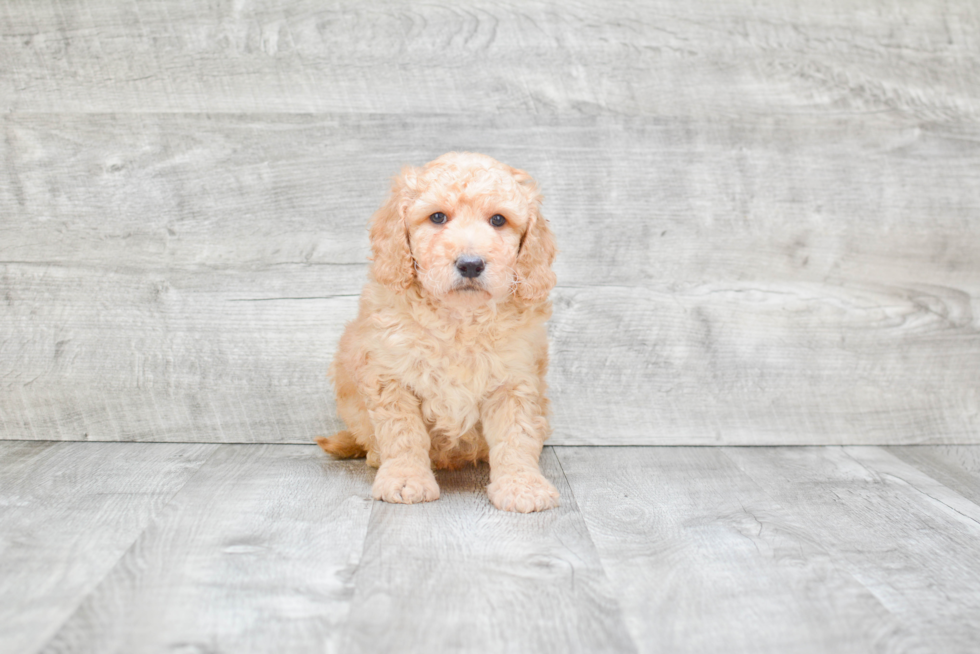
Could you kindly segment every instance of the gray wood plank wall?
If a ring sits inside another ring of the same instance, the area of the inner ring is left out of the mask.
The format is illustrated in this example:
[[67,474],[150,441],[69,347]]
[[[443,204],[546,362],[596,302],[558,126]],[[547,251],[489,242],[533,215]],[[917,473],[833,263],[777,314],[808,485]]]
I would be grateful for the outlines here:
[[366,223],[402,163],[421,164],[450,149],[478,150],[529,170],[540,182],[560,245],[550,376],[556,444],[980,443],[980,5],[970,0],[686,3],[675,1],[592,3],[236,2],[57,3],[13,0],[0,9],[0,438],[252,442],[303,442],[338,427],[325,370],[366,275]]

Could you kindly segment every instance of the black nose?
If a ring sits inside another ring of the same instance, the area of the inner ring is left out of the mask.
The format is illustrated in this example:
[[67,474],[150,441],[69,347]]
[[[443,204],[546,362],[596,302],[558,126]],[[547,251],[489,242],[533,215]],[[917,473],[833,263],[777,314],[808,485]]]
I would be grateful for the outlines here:
[[485,268],[485,263],[482,258],[469,256],[461,256],[456,261],[456,267],[464,278],[476,278],[482,273]]

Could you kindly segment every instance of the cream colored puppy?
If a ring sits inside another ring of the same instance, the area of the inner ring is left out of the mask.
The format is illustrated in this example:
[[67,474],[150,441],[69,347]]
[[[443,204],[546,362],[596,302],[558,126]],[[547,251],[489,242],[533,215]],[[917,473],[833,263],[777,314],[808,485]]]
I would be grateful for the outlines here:
[[361,295],[359,316],[346,327],[330,371],[336,392],[338,410],[348,429],[318,441],[325,451],[342,458],[366,456],[368,465],[378,467],[372,496],[388,502],[413,503],[437,500],[440,493],[432,468],[454,468],[488,459],[490,466],[489,498],[498,509],[529,513],[558,506],[557,489],[540,473],[538,460],[549,431],[545,376],[548,362],[545,322],[551,315],[548,293],[556,282],[551,267],[555,254],[553,234],[538,210],[542,199],[533,180],[525,173],[478,153],[448,153],[421,168],[406,168],[394,179],[389,199],[372,218],[370,230],[373,259],[370,278]]

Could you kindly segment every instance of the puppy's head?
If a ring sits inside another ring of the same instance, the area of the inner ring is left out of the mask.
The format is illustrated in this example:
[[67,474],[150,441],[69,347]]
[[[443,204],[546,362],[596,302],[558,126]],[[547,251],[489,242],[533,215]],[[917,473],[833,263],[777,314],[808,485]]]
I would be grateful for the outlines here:
[[530,303],[543,301],[556,282],[551,267],[555,254],[554,239],[548,224],[540,215],[541,196],[534,181],[525,173],[486,156],[472,153],[448,153],[421,168],[406,168],[394,179],[391,194],[385,204],[372,218],[371,233],[374,277],[381,283],[396,290],[405,290],[417,283],[425,294],[445,303],[467,305],[504,301],[513,296]]

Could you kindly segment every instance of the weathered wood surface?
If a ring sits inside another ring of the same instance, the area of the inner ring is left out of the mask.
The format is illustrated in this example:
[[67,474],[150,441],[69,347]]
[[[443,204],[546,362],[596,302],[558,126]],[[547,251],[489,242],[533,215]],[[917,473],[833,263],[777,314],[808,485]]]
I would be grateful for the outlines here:
[[351,575],[357,570],[370,512],[370,474],[362,462],[333,462],[307,446],[222,445],[201,471],[171,501],[164,513],[152,522],[101,583],[77,608],[40,652],[133,653],[171,651],[298,652],[337,652],[340,627],[346,622],[352,594]]
[[0,442],[0,653],[209,651],[370,652],[606,651],[675,652],[915,652],[972,653],[980,636],[979,560],[980,504],[941,481],[935,466],[975,475],[980,446],[893,448],[862,447],[766,448],[546,448],[542,468],[563,493],[560,509],[532,516],[496,512],[485,497],[486,467],[439,473],[441,500],[409,507],[370,501],[371,471],[361,461],[333,462],[315,446],[115,443]]
[[553,452],[549,448],[542,454],[542,470],[561,492],[561,507],[529,516],[497,511],[487,499],[488,467],[438,473],[442,499],[436,502],[408,507],[375,503],[361,564],[353,578],[356,589],[342,647],[345,652],[623,652],[636,651],[623,622],[616,596],[604,573],[582,517]]
[[976,504],[980,504],[980,448],[969,446],[894,446],[885,448],[889,453],[915,467],[942,484]]
[[[547,207],[562,246],[552,328],[555,443],[850,443],[971,442],[980,431],[980,240],[950,236],[969,232],[980,186],[968,183],[980,160],[970,141],[921,130],[896,154],[888,126],[859,134],[861,121],[838,121],[854,138],[828,145],[836,130],[815,121],[808,136],[767,118],[737,131],[638,121],[540,119],[525,131],[522,119],[421,119],[410,129],[398,118],[341,119],[300,117],[84,116],[73,118],[14,115],[2,119],[10,137],[7,195],[10,205],[0,267],[8,307],[0,328],[4,349],[0,425],[8,438],[305,442],[338,426],[324,371],[366,276],[366,218],[383,197],[386,177],[406,150],[419,162],[451,147],[465,147],[474,127],[510,151],[501,157],[535,170],[548,194]],[[756,178],[773,174],[771,183],[750,193],[741,217],[698,212],[692,203],[716,187],[746,194]],[[361,141],[372,151],[389,139],[402,139],[397,155],[361,160],[352,156]],[[930,151],[949,154],[943,171],[936,171]],[[598,152],[591,144],[611,138],[617,145]],[[430,132],[443,141],[417,148]],[[871,211],[868,195],[889,200]]]
[[77,266],[10,266],[0,277],[9,293],[17,298],[7,316],[3,366],[4,392],[0,399],[0,428],[7,438],[167,441],[261,442],[310,442],[315,435],[340,428],[325,372],[345,319],[356,314],[357,295],[332,297],[319,284],[324,267],[282,267],[277,273],[221,270],[94,270],[84,275]]
[[2,262],[65,263],[125,268],[266,268],[286,264],[364,264],[369,253],[365,223],[389,190],[389,179],[404,163],[421,164],[449,150],[477,149],[531,171],[545,193],[544,211],[556,230],[562,251],[556,263],[561,283],[678,289],[707,281],[730,283],[751,281],[920,283],[977,289],[976,243],[962,237],[977,227],[980,122],[968,120],[929,123],[909,116],[848,114],[731,118],[499,115],[445,116],[426,114],[380,116],[182,115],[120,113],[93,115],[16,113],[0,116],[4,157],[0,175],[4,233],[0,254]]
[[[617,287],[564,287],[555,292],[550,380],[556,443],[807,443],[970,442],[976,429],[980,341],[972,326],[957,326],[925,306],[953,313],[969,310],[955,293],[941,289],[869,290],[815,285],[768,293],[757,289],[707,288],[673,292]],[[6,316],[0,427],[6,438],[239,442],[305,442],[339,427],[325,372],[346,320],[355,316],[357,281],[335,293],[325,289],[332,266],[283,266],[274,272],[186,270],[112,271],[78,275],[79,267],[8,265],[1,277],[9,293],[19,298]]]
[[[631,632],[642,651],[727,652],[972,652],[980,635],[977,587],[980,574],[975,542],[980,532],[980,506],[880,448],[824,448],[556,448],[558,455],[610,579],[616,589]],[[976,458],[975,448],[963,447],[953,453]]]
[[38,651],[115,566],[149,523],[158,518],[177,491],[202,467],[218,446],[201,444],[114,444],[4,442],[0,444],[0,653],[23,654]]
[[529,170],[539,179],[560,246],[551,374],[557,444],[971,443],[980,440],[980,157],[980,6],[967,0],[894,4],[878,0],[807,5],[728,3],[724,10],[676,2],[407,5],[379,2],[329,6],[318,3],[40,3],[18,0],[0,8],[0,292],[0,438],[302,442],[338,427],[324,372],[344,322],[352,318],[366,270],[366,220],[382,199],[390,175],[404,163],[422,163],[450,149],[477,149]]
[[980,11],[972,0],[891,2],[887,0],[833,0],[820,3],[730,2],[723,6],[665,0],[598,3],[531,0],[515,4],[486,0],[444,3],[273,1],[223,3],[175,2],[108,3],[11,0],[0,6],[0,109],[6,111],[89,112],[145,111],[194,112],[495,113],[501,111],[642,115],[762,115],[827,111],[910,111],[930,120],[975,113],[980,103]]
[[[859,580],[839,565],[818,532],[814,534],[799,514],[799,504],[779,504],[729,459],[722,448],[557,448],[557,453],[626,617],[631,634],[644,652],[875,652],[882,636],[900,630],[898,621]],[[806,461],[820,461],[819,453],[811,452]]]
[[779,505],[792,508],[830,554],[837,568],[859,580],[891,614],[899,628],[876,634],[876,648],[886,651],[974,652],[980,635],[980,559],[976,554],[980,535],[980,507],[879,448],[846,447],[840,448],[727,448],[723,451]]

